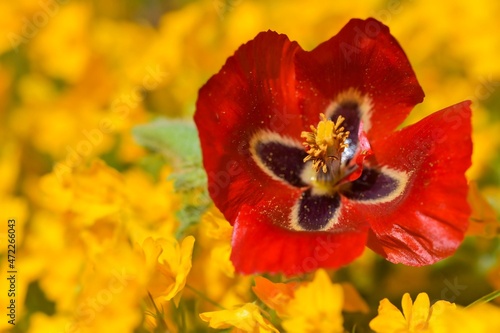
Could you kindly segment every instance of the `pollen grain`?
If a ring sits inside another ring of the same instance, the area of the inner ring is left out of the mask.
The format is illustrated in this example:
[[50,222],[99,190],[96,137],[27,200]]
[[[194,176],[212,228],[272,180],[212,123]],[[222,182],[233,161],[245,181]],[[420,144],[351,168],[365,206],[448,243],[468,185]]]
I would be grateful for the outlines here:
[[340,161],[341,154],[348,145],[346,141],[350,133],[349,131],[345,131],[345,127],[341,126],[345,119],[344,117],[340,116],[334,122],[321,113],[320,116],[321,119],[316,127],[310,125],[311,131],[303,131],[300,136],[306,140],[303,143],[304,146],[308,155],[302,160],[305,162],[312,160],[312,167],[317,172],[321,171],[326,174],[329,170],[329,166],[332,161]]

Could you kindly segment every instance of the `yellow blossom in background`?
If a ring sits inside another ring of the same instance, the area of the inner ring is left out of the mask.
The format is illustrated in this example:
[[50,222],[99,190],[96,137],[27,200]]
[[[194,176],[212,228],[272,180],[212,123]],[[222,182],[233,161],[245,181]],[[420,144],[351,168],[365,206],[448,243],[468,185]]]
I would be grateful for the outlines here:
[[370,312],[370,308],[366,302],[359,293],[354,286],[354,285],[348,282],[341,283],[344,295],[344,299],[343,310],[347,312],[360,312],[366,314]]
[[234,327],[237,329],[232,332],[264,333],[267,332],[272,332],[279,333],[279,331],[262,316],[260,308],[256,305],[252,303],[247,303],[233,310],[222,310],[218,311],[201,313],[200,318],[205,321],[208,322],[210,327],[220,329]]
[[117,243],[114,249],[108,249],[98,254],[94,258],[85,261],[84,268],[76,285],[80,285],[81,289],[77,294],[75,303],[77,307],[72,309],[72,317],[69,325],[82,332],[92,332],[109,330],[119,332],[131,331],[141,323],[143,315],[134,310],[141,306],[142,301],[147,295],[145,287],[149,278],[148,273],[142,269],[140,257],[124,242]]
[[36,33],[35,27],[32,22],[27,22],[32,24],[31,25],[19,19],[21,17],[28,17],[38,10],[40,10],[39,2],[35,0],[22,0],[14,3],[2,2],[0,4],[0,29],[6,32],[0,40],[0,55],[10,49],[15,49],[21,45],[29,41]]
[[463,308],[449,302],[440,300],[435,303],[431,306],[427,293],[420,293],[413,304],[410,295],[407,293],[403,295],[402,304],[403,313],[393,305],[386,299],[382,300],[379,307],[378,314],[370,323],[370,328],[377,333],[410,333],[419,332],[438,333],[495,332],[500,328],[500,308],[489,304],[483,304],[475,305],[469,308]]
[[226,275],[231,278],[234,277],[234,267],[230,260],[231,248],[230,244],[226,244],[215,247],[211,252],[211,257],[221,269],[224,273]]
[[139,168],[130,169],[123,173],[124,180],[123,189],[127,198],[127,209],[130,209],[133,216],[130,220],[126,221],[132,242],[142,244],[146,238],[150,237],[157,238],[165,237],[168,235],[174,235],[179,222],[174,213],[179,209],[181,201],[180,197],[175,192],[172,182],[167,180],[171,171],[171,167],[165,167],[160,170],[158,181],[155,181],[151,175],[146,173]]
[[[212,206],[202,217],[198,227],[197,250],[196,254],[193,260],[193,270],[189,277],[188,283],[197,290],[200,291],[210,299],[227,308],[231,308],[238,304],[242,304],[251,301],[251,293],[250,289],[253,279],[249,276],[239,276],[234,274],[234,268],[229,258],[231,249],[230,243],[232,231],[232,227],[225,219],[218,209]],[[210,310],[209,304],[203,302],[203,310]]]
[[431,306],[428,295],[424,293],[420,293],[417,297],[414,303],[407,292],[402,299],[402,312],[393,305],[387,299],[381,300],[378,311],[378,316],[370,322],[370,326],[376,333],[417,332],[447,332],[443,326],[443,314],[450,309],[455,309],[455,304],[444,301],[439,301]]
[[445,314],[445,323],[456,332],[477,332],[481,333],[492,332],[496,332],[500,331],[500,307],[492,304],[485,303],[479,304],[466,308],[460,308],[455,312],[449,312]]
[[231,239],[233,229],[229,222],[225,219],[220,211],[214,206],[203,216],[201,223],[206,226],[206,234],[209,238],[217,240],[226,241],[230,241]]
[[342,308],[344,300],[343,288],[338,284],[333,284],[325,271],[321,269],[316,272],[313,280],[309,283],[300,287],[295,291],[293,299],[287,304],[285,310],[286,316],[282,324],[285,330],[290,333],[299,332],[305,333],[322,332],[330,332],[335,333],[344,331],[343,324]]
[[96,161],[88,169],[73,173],[61,175],[55,172],[42,178],[40,186],[42,192],[41,203],[52,210],[71,214],[79,219],[83,225],[91,225],[97,220],[101,219],[119,212],[125,201],[122,185],[123,181],[122,175],[110,168],[100,161]]
[[51,316],[41,313],[34,313],[31,318],[32,323],[30,326],[30,330],[26,333],[43,333],[64,332],[74,328],[70,324],[71,322],[69,317],[62,315],[55,315]]
[[37,59],[37,63],[40,68],[50,76],[63,79],[72,82],[77,81],[86,69],[90,54],[89,39],[88,31],[91,15],[91,8],[90,3],[82,2],[73,2],[63,6],[59,6],[57,15],[53,17],[44,29],[40,29],[38,34],[29,45],[30,55],[33,59]]
[[[151,238],[145,239],[142,247],[147,270],[152,270],[152,276],[147,288],[152,297],[161,301],[168,301],[172,299],[181,292],[186,283],[187,276],[189,273],[192,265],[191,260],[194,243],[194,237],[188,236],[180,244],[174,239],[160,239],[154,240]],[[176,298],[178,303],[179,297]]]
[[212,210],[207,212],[202,219],[201,223],[206,225],[206,235],[214,241],[211,252],[211,258],[226,276],[233,278],[234,276],[234,268],[230,260],[231,247],[230,243],[232,232],[232,227],[224,218],[220,212],[214,206]]
[[255,279],[255,285],[252,289],[259,299],[272,309],[276,311],[279,316],[286,316],[287,306],[294,297],[295,290],[298,286],[298,283],[290,282],[292,283],[273,283],[267,279],[263,277],[257,276]]
[[[23,241],[24,231],[26,224],[29,211],[28,208],[28,202],[25,198],[15,195],[16,182],[18,178],[21,159],[21,152],[20,147],[12,142],[5,142],[0,145],[0,219],[5,222],[0,227],[0,244],[8,244],[8,227],[7,222],[10,218],[15,220],[15,226],[17,242],[19,244]],[[7,246],[0,248],[0,255],[7,253]]]
[[[151,293],[160,302],[174,298],[183,288],[190,269],[194,238],[189,236],[180,244],[167,233],[172,230],[175,220],[167,205],[150,214],[142,214],[145,208],[154,207],[155,202],[143,202],[142,206],[135,192],[150,191],[154,194],[165,193],[162,200],[168,200],[175,195],[168,191],[168,184],[163,180],[154,185],[147,177],[141,177],[139,171],[122,175],[101,161],[96,161],[88,167],[81,167],[59,179],[55,172],[40,179],[40,189],[31,194],[40,207],[33,219],[26,246],[23,250],[23,258],[27,258],[25,273],[27,283],[37,279],[48,300],[55,302],[57,311],[65,314],[69,325],[78,328],[81,332],[100,331],[110,327],[110,319],[117,331],[129,331],[141,324],[145,317],[139,310]],[[134,233],[140,229],[130,227],[144,220],[144,227],[136,239],[150,235],[144,242],[144,248],[138,251],[131,246],[129,233]],[[159,230],[166,230],[165,238],[154,241],[150,236],[156,236]],[[42,323],[52,323],[52,317],[47,320]],[[120,320],[121,315],[127,319]]]
[[[0,272],[7,271],[7,219],[16,219],[17,315],[15,328],[4,320],[0,321],[1,332],[210,332],[215,328],[243,332],[322,332],[365,331],[380,299],[425,289],[432,298],[447,287],[441,276],[453,276],[468,289],[455,300],[456,306],[444,300],[430,304],[427,294],[420,294],[414,302],[405,294],[402,312],[385,299],[380,304],[379,313],[370,326],[377,332],[499,332],[499,308],[489,304],[461,307],[500,287],[498,256],[498,220],[500,209],[500,117],[500,72],[499,3],[494,1],[371,0],[360,2],[338,2],[286,0],[102,1],[21,0],[0,2],[0,224]],[[471,181],[469,199],[473,212],[467,239],[454,257],[423,269],[385,263],[368,250],[358,261],[331,274],[342,283],[334,283],[324,270],[288,282],[283,276],[243,276],[236,274],[230,258],[232,227],[214,206],[196,212],[206,189],[198,184],[197,191],[185,192],[176,183],[176,175],[191,171],[191,160],[182,165],[137,143],[132,129],[161,116],[191,121],[199,88],[213,75],[236,49],[262,31],[273,30],[285,34],[308,50],[333,36],[351,18],[373,17],[386,24],[404,49],[425,92],[425,101],[416,107],[406,122],[413,122],[447,105],[467,99],[473,100],[473,165],[466,175]],[[0,304],[4,310],[9,282],[3,275],[0,280]],[[202,217],[190,225],[185,219],[194,211]]]
[[[294,299],[296,290],[304,287],[309,282],[301,283],[297,282],[279,283],[274,283],[263,277],[257,275],[254,279],[255,281],[255,285],[252,289],[256,296],[270,308],[276,311],[279,317],[286,318],[289,305]],[[356,312],[369,313],[369,307],[352,284],[344,282],[340,284],[343,296],[342,310],[348,312]]]

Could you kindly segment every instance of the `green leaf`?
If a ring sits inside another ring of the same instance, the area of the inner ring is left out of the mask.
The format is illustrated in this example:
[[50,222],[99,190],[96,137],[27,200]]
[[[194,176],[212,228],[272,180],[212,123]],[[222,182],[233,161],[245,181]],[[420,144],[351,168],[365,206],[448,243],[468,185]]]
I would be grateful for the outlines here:
[[467,308],[480,304],[487,303],[495,299],[496,298],[500,297],[500,290],[496,290],[486,295],[475,301],[467,306]]
[[178,211],[176,215],[180,222],[179,226],[176,233],[176,238],[181,239],[184,235],[188,228],[200,222],[202,216],[205,212],[211,205],[211,201],[207,200],[206,201],[200,200],[201,201],[195,204],[184,203],[180,210]]
[[132,131],[133,136],[137,143],[142,146],[161,153],[176,164],[201,166],[201,151],[199,143],[197,131],[193,122],[183,120],[162,118],[159,118],[147,124],[134,127]]
[[180,195],[183,200],[182,207],[175,213],[180,222],[176,235],[181,238],[189,227],[198,223],[204,213],[212,204],[207,192],[207,177],[202,165],[201,151],[196,128],[192,122],[181,120],[175,120],[164,118],[158,118],[152,122],[144,125],[136,126],[133,130],[133,135],[136,142],[145,147],[166,157],[173,167],[173,172],[169,175],[168,179],[173,181],[175,190]]
[[162,118],[158,118],[152,122],[144,125],[140,125],[135,127],[132,132],[136,142],[143,146],[161,154],[167,158],[172,164],[174,168],[174,172],[169,176],[169,180],[173,180],[175,189],[180,192],[186,192],[206,187],[207,180],[205,172],[202,165],[201,151],[199,143],[197,131],[193,122],[182,120]]
[[194,190],[199,188],[206,187],[207,179],[205,171],[201,168],[191,168],[178,172],[173,173],[167,178],[174,181],[174,186],[177,191],[187,191]]

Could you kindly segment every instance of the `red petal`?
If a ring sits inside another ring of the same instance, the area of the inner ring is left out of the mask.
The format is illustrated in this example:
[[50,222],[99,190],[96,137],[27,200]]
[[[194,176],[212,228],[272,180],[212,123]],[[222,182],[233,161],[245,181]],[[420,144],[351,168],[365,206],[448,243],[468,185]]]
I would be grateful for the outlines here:
[[251,274],[264,272],[273,273],[283,273],[288,276],[301,274],[321,268],[335,268],[347,264],[362,254],[365,244],[367,235],[366,230],[361,228],[356,232],[335,233],[323,232],[295,232],[273,225],[269,219],[255,209],[245,206],[241,210],[234,225],[231,258],[237,272],[245,274]]
[[249,150],[249,140],[258,130],[266,130],[297,138],[300,143],[300,134],[303,129],[300,113],[296,106],[295,79],[293,59],[295,54],[300,48],[297,43],[289,41],[286,36],[269,31],[261,33],[253,40],[240,47],[233,56],[229,58],[219,73],[212,77],[200,90],[194,119],[198,128],[202,149],[204,166],[208,174],[209,188],[212,199],[228,220],[233,223],[242,203],[253,204],[289,189],[285,184],[273,180],[256,165]]
[[470,209],[467,200],[467,182],[464,174],[471,164],[472,143],[471,138],[471,117],[470,102],[466,101],[432,114],[419,122],[393,134],[380,144],[374,152],[379,164],[401,171],[409,172],[409,180],[405,190],[401,196],[393,201],[385,204],[359,205],[358,210],[364,212],[364,217],[369,222],[372,231],[369,238],[368,246],[392,262],[417,266],[431,264],[452,254],[460,244],[467,228]]
[[338,34],[320,45],[310,52],[298,52],[296,65],[297,79],[300,83],[301,103],[311,123],[317,118],[317,114],[324,111],[338,94],[351,88],[355,88],[361,93],[370,97],[373,105],[369,122],[364,119],[365,125],[370,125],[367,131],[369,140],[375,140],[386,135],[396,128],[406,117],[412,108],[423,100],[424,94],[418,83],[407,57],[394,37],[390,35],[389,28],[374,19],[361,20],[353,18]]

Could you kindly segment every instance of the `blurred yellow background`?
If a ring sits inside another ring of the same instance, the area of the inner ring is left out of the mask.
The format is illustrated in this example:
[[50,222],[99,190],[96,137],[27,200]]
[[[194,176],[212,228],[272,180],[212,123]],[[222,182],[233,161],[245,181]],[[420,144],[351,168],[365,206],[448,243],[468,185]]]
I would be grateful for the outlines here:
[[[174,277],[179,276],[189,244],[176,241],[173,235],[177,224],[175,212],[181,201],[166,178],[171,168],[166,165],[157,172],[151,172],[151,155],[132,140],[131,129],[160,115],[188,119],[192,117],[198,90],[238,47],[261,31],[270,29],[285,34],[308,50],[336,34],[351,17],[374,17],[387,25],[406,53],[426,94],[424,102],[415,109],[408,122],[414,122],[426,115],[466,99],[473,100],[474,154],[469,179],[477,181],[481,192],[500,212],[500,33],[500,2],[488,0],[463,1],[407,0],[330,1],[262,0],[150,0],[102,1],[54,0],[0,1],[0,245],[2,273],[6,271],[6,220],[16,218],[17,253],[16,260],[20,274],[17,282],[18,324],[13,328],[2,318],[0,328],[17,332],[152,332],[160,326],[149,313],[155,313],[143,289],[151,286],[155,269],[148,266],[147,237],[164,237],[171,243],[156,245],[177,259],[165,259]],[[198,253],[191,273],[192,285],[224,305],[248,299],[250,279],[234,277],[226,257],[229,250],[225,241],[209,239],[200,232],[196,245],[214,255]],[[89,302],[109,289],[110,276],[121,281],[117,271],[132,277],[124,280],[124,291],[110,294],[111,299],[93,306]],[[185,311],[184,326],[201,330],[197,313]],[[177,331],[182,325],[172,319],[167,324],[169,331]],[[2,275],[0,294],[8,289]],[[161,297],[173,298],[177,291]],[[214,227],[209,222],[200,229]],[[173,290],[181,290],[184,285],[176,285]]]

